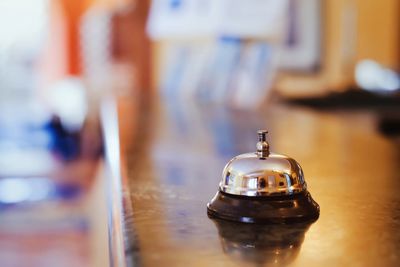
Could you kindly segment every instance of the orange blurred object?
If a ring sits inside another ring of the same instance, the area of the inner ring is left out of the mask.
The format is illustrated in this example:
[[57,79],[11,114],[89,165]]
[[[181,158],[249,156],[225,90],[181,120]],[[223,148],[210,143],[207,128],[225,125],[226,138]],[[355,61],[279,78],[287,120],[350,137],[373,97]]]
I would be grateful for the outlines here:
[[80,18],[93,2],[93,0],[59,0],[63,10],[65,12],[67,43],[67,74],[74,75],[78,75],[82,73],[82,68],[80,62],[80,55],[79,34]]

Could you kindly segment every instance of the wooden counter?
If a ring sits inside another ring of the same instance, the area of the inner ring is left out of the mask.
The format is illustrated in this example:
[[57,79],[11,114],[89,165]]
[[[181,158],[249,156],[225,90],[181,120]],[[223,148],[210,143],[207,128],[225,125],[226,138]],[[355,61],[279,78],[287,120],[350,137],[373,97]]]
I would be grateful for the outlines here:
[[[400,142],[382,136],[376,129],[374,112],[323,112],[276,103],[257,111],[238,111],[208,106],[198,106],[192,103],[152,103],[124,99],[117,102],[121,156],[122,190],[124,198],[122,227],[125,245],[124,250],[127,266],[262,266],[270,264],[300,266],[397,266],[400,259],[400,196],[399,192],[400,172]],[[311,226],[298,230],[291,236],[286,233],[291,228],[271,228],[281,242],[276,243],[264,235],[247,236],[238,225],[237,232],[228,225],[225,230],[206,216],[206,204],[217,191],[222,169],[227,161],[235,155],[255,150],[256,129],[265,128],[270,130],[270,142],[272,151],[289,155],[297,160],[303,168],[308,187],[313,197],[321,206],[321,217]]]

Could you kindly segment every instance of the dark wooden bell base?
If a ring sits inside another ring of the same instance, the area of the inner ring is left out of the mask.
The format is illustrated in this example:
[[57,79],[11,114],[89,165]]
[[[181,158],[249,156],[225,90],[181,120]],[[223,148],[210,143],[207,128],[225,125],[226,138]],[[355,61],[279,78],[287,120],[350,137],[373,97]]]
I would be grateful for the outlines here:
[[218,191],[214,198],[207,205],[207,212],[209,217],[246,223],[278,223],[311,222],[318,219],[320,211],[319,205],[314,201],[308,191],[288,196],[258,197],[241,196],[233,195]]

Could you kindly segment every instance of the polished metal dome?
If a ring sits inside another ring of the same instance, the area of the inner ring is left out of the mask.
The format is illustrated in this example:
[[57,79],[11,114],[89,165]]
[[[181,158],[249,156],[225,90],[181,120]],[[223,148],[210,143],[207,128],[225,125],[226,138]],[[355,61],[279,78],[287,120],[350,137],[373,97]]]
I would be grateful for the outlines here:
[[303,172],[299,164],[293,159],[286,156],[269,152],[269,145],[266,140],[267,130],[258,130],[259,140],[257,144],[257,152],[253,153],[248,153],[237,156],[228,162],[223,171],[220,186],[220,191],[230,194],[248,196],[269,196],[288,195],[306,190],[306,184],[303,176]]

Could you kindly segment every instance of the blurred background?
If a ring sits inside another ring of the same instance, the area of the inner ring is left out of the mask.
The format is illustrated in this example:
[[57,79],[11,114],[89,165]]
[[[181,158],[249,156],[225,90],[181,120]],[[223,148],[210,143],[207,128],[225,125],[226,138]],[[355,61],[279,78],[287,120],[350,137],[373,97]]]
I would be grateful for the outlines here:
[[[221,109],[230,116],[239,112],[261,112],[276,103],[307,107],[317,112],[342,111],[370,113],[377,132],[395,144],[400,141],[400,2],[396,0],[246,0],[0,0],[0,262],[7,266],[57,266],[107,266],[108,256],[107,229],[107,190],[103,161],[103,137],[100,110],[105,100],[118,99],[120,110],[128,119],[122,123],[134,125],[134,111],[150,103],[181,103]],[[363,127],[363,120],[354,122],[353,127]],[[191,111],[185,108],[174,112],[184,114]],[[125,134],[126,143],[130,142],[130,134]]]

